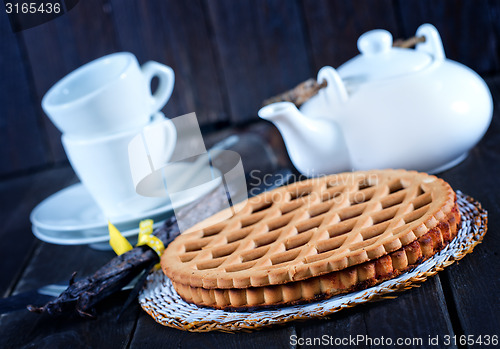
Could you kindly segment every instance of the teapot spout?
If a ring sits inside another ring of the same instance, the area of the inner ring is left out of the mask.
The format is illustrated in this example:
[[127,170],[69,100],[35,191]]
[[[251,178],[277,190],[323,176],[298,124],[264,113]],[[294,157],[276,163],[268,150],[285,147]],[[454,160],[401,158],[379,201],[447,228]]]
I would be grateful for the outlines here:
[[345,171],[351,168],[348,151],[344,136],[339,124],[331,120],[314,118],[309,118],[303,115],[292,102],[279,102],[271,104],[260,109],[258,113],[259,117],[274,123],[280,132],[284,140],[289,155],[294,166],[303,174],[307,176],[312,177]]

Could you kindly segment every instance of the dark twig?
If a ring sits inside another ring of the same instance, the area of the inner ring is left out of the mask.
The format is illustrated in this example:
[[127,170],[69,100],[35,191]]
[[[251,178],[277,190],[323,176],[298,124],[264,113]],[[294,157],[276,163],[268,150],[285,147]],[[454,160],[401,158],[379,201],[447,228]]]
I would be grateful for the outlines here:
[[[29,304],[28,310],[39,313],[47,313],[52,315],[78,312],[81,317],[94,317],[94,306],[98,303],[120,290],[134,279],[139,274],[159,262],[159,257],[152,249],[144,245],[135,248],[113,259],[90,276],[74,282],[75,273],[71,277],[68,288],[56,298],[40,308]],[[178,216],[186,221],[190,218],[192,225],[220,210],[224,204],[225,192],[223,187],[219,186],[216,190],[206,196],[198,202],[184,209]],[[167,246],[180,232],[174,215],[160,228],[153,233]]]
[[301,83],[291,90],[288,91],[274,97],[269,98],[263,102],[263,106],[277,102],[281,102],[286,101],[293,103],[298,107],[299,107],[308,100],[312,97],[318,93],[318,91],[327,86],[326,80],[320,84],[316,82],[316,80],[311,78]]
[[157,264],[153,261],[144,271],[137,281],[134,287],[131,291],[127,299],[123,305],[116,319],[119,320],[125,311],[132,303],[136,298],[144,285],[148,275],[153,268]]
[[[147,246],[139,246],[121,255],[114,258],[108,263],[95,272],[94,274],[77,281],[73,281],[74,275],[71,278],[69,287],[59,296],[42,307],[28,306],[29,311],[41,313],[47,313],[53,315],[67,312],[74,310],[84,317],[93,317],[93,309],[95,305],[104,299],[118,291],[125,286],[144,270],[148,266],[159,261],[158,255],[151,249]],[[175,218],[172,218],[161,228],[156,231],[155,235],[167,245],[178,234],[178,230]],[[166,238],[170,236],[174,236],[171,238]]]
[[405,40],[401,39],[394,41],[393,45],[394,47],[405,48],[411,48],[415,46],[419,43],[422,43],[426,41],[425,36],[415,36]]

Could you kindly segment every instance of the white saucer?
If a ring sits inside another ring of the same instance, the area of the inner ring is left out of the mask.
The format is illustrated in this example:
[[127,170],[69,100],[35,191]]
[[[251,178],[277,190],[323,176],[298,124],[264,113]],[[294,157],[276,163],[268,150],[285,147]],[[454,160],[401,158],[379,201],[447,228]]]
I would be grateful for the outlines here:
[[[32,230],[35,236],[41,240],[49,243],[65,245],[92,244],[109,241],[108,228],[108,221],[86,189],[81,183],[76,183],[54,194],[47,198],[34,208],[30,215],[30,219],[33,225]],[[164,205],[150,210],[112,218],[111,222],[126,236],[132,236],[138,234],[138,225],[140,220],[149,218],[159,225],[173,214],[173,206],[168,200]],[[217,179],[195,187],[197,190],[188,190],[181,198],[175,201],[178,208],[190,204],[216,188],[220,183],[220,173],[217,169],[213,169]],[[179,172],[179,176],[186,178],[197,173],[199,169],[189,163],[177,163],[176,168]]]
[[[109,241],[109,236],[107,230],[106,230],[105,234],[91,235],[88,234],[84,231],[75,231],[71,232],[65,231],[57,231],[46,230],[32,225],[32,231],[35,236],[41,240],[49,243],[63,245],[71,245],[94,244],[105,243]],[[137,228],[120,232],[125,237],[131,237],[136,235],[140,232],[138,226]],[[164,220],[156,222],[153,226],[155,229],[164,223]]]
[[[66,232],[81,231],[88,231],[102,228],[107,226],[107,219],[81,182],[76,183],[50,196],[35,207],[30,216],[31,223],[39,228],[46,230]],[[144,212],[133,214],[112,219],[112,223],[116,225],[126,225],[146,217],[152,217],[168,211],[173,210],[169,201],[167,204]]]

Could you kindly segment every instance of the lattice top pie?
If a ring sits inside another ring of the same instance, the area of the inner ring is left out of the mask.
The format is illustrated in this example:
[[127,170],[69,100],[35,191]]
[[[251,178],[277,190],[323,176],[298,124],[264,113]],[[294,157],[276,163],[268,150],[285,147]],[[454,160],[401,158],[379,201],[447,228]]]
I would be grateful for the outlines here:
[[308,180],[270,191],[249,199],[244,208],[231,218],[200,230],[195,228],[177,237],[164,252],[162,259],[163,270],[174,283],[207,289],[234,289],[278,285],[308,279],[377,259],[412,243],[445,220],[455,206],[455,193],[445,181],[427,174],[400,170],[382,170],[346,173]]

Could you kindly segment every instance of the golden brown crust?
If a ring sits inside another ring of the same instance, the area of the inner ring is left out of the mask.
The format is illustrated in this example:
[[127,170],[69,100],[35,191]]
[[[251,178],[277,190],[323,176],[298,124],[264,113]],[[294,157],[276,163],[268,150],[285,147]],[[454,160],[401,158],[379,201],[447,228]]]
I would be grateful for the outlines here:
[[280,306],[300,304],[329,298],[336,295],[365,289],[397,276],[413,268],[443,249],[457,234],[460,221],[460,215],[456,203],[452,210],[442,222],[412,243],[377,259],[356,266],[300,281],[292,282],[282,285],[255,287],[244,289],[206,289],[173,282],[174,288],[184,300],[202,306],[206,306],[231,311]]
[[[297,183],[265,193],[251,199],[243,209],[233,217],[207,228],[183,234],[168,246],[162,258],[162,269],[179,289],[184,285],[197,289],[212,289],[214,294],[229,294],[228,298],[239,298],[237,289],[247,289],[283,284],[293,298],[293,291],[289,284],[302,280],[307,280],[341,270],[344,279],[350,280],[349,268],[378,259],[413,243],[430,232],[448,217],[454,206],[455,194],[449,185],[441,179],[422,173],[400,170],[380,170],[339,174]],[[360,274],[371,272],[357,268]],[[423,247],[428,246],[422,241]]]

